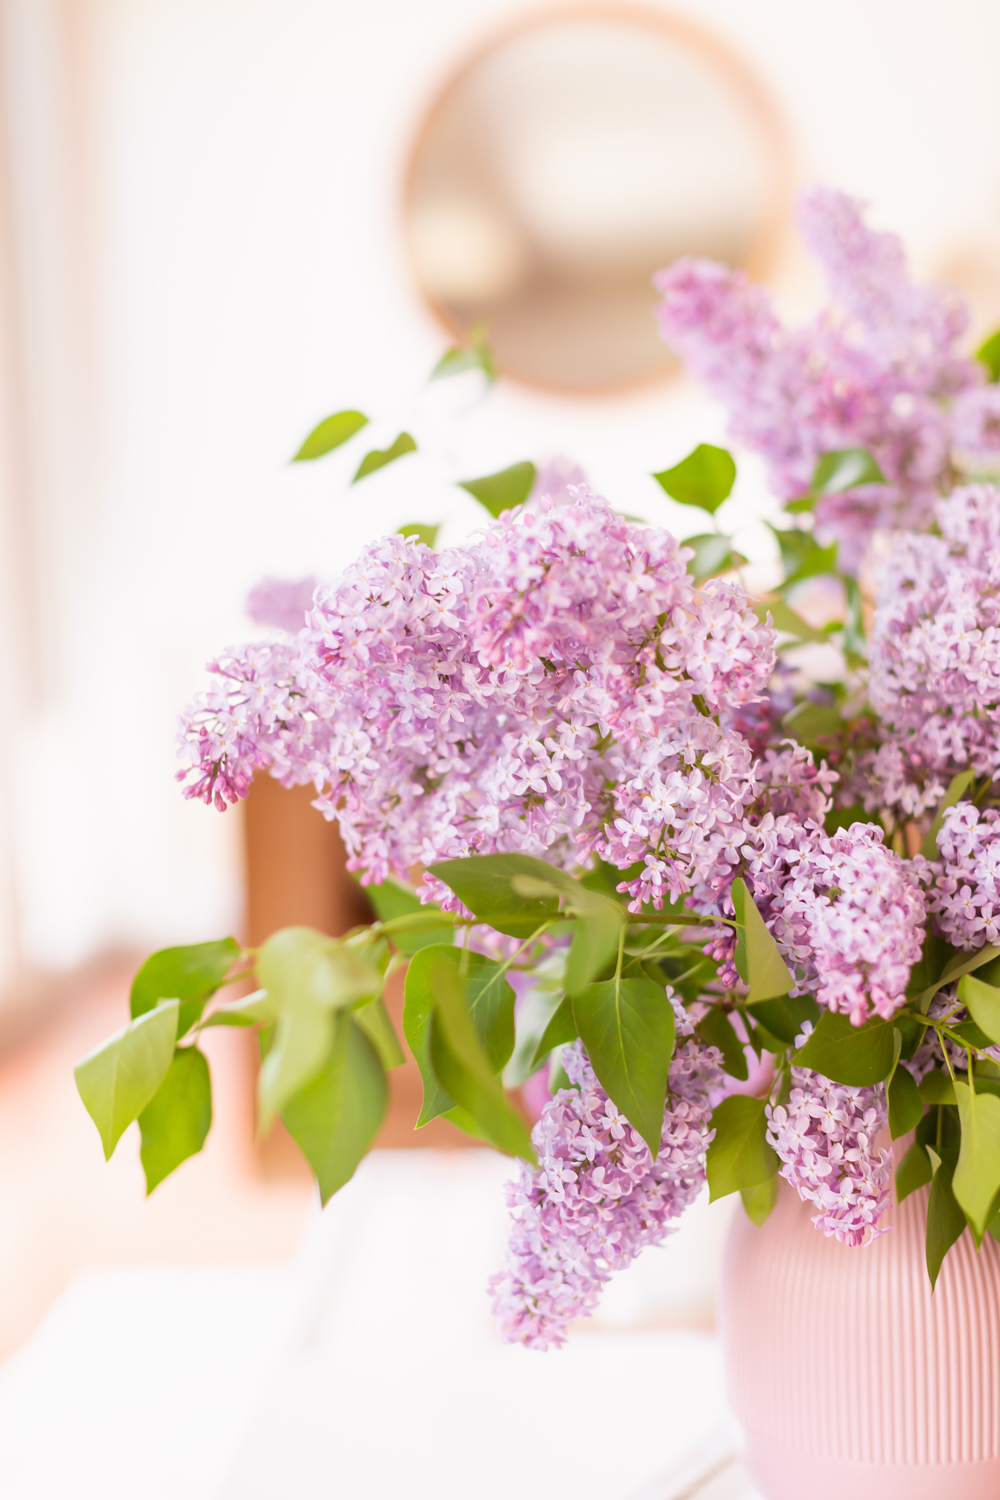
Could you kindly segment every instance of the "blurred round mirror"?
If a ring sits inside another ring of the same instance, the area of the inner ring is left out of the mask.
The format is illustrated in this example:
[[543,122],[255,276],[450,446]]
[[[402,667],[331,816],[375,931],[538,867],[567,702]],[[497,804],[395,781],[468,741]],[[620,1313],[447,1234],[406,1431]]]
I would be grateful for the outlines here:
[[522,25],[480,52],[441,93],[422,129],[412,159],[406,198],[406,227],[412,261],[424,295],[454,337],[482,322],[501,371],[533,385],[580,393],[614,389],[667,373],[675,362],[654,331],[651,273],[684,254],[707,255],[764,274],[783,209],[784,167],[782,140],[763,94],[738,62],[709,38],[665,16],[625,10],[562,13]]

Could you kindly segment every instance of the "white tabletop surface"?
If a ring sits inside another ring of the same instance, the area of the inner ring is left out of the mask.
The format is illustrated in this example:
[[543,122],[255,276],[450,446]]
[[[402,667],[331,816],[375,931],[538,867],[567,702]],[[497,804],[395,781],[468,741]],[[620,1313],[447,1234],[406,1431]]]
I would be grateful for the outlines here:
[[[483,1286],[499,1262],[507,1222],[499,1186],[510,1165],[487,1152],[376,1152],[322,1215],[317,1213],[298,1258],[287,1266],[112,1268],[80,1275],[29,1344],[0,1370],[0,1495],[9,1500],[294,1500],[328,1496],[354,1500],[541,1500],[752,1500],[753,1493],[732,1456],[717,1343],[708,1333],[642,1324],[642,1308],[657,1310],[656,1298],[627,1289],[592,1326],[580,1325],[562,1351],[540,1354],[500,1345],[489,1316]],[[661,1254],[660,1277],[691,1254],[680,1242]],[[641,1316],[627,1316],[630,1294]]]

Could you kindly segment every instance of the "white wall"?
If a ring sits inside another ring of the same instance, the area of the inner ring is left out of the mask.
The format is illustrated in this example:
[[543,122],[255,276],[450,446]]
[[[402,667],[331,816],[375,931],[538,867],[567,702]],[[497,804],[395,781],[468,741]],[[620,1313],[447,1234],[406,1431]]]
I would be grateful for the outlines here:
[[[54,266],[22,266],[35,293],[92,298],[87,326],[35,396],[35,453],[56,455],[36,476],[47,660],[36,707],[22,714],[17,738],[17,847],[24,953],[35,966],[68,967],[112,942],[145,945],[213,936],[240,920],[237,818],[183,803],[172,781],[174,716],[199,682],[202,659],[247,632],[240,600],[261,572],[334,574],[368,538],[409,520],[451,516],[453,535],[477,519],[472,502],[446,485],[446,459],[412,459],[345,492],[354,451],[296,470],[286,460],[314,419],[353,404],[380,417],[373,443],[409,424],[432,437],[434,415],[413,405],[442,338],[418,300],[402,255],[398,202],[409,141],[437,84],[495,22],[526,9],[503,0],[144,0],[4,0],[7,31],[23,38],[24,14],[78,27],[70,63],[84,71],[89,104],[73,124],[75,151],[34,185],[36,230],[55,234],[52,204],[75,192],[78,238],[48,248]],[[800,181],[825,179],[871,198],[877,223],[903,231],[921,271],[973,265],[987,303],[1000,229],[1000,11],[977,0],[843,0],[837,8],[794,0],[679,0],[673,9],[712,28],[756,68],[790,126]],[[457,472],[482,473],[526,456],[572,453],[623,509],[665,519],[673,512],[647,475],[721,430],[718,414],[681,382],[622,400],[572,402],[502,387],[454,439]],[[18,150],[31,164],[43,156],[37,92],[12,98]],[[790,302],[803,302],[801,261],[789,248],[779,277]],[[69,440],[81,410],[92,412],[81,438]]]

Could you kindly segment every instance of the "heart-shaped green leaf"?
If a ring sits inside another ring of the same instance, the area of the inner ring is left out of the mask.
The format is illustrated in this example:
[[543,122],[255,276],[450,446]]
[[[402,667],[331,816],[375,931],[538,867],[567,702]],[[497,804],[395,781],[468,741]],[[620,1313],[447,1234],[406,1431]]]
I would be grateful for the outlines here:
[[206,1059],[196,1046],[177,1048],[164,1078],[153,1097],[138,1116],[141,1135],[141,1160],[145,1174],[147,1195],[185,1160],[201,1151],[212,1123],[212,1096],[210,1074]]
[[320,422],[306,438],[292,461],[297,462],[313,460],[323,456],[345,443],[368,423],[368,418],[358,411],[346,410],[334,414]]
[[388,1088],[376,1049],[349,1012],[340,1011],[333,1019],[334,1036],[329,1057],[320,1071],[283,1107],[282,1120],[304,1153],[317,1178],[323,1204],[348,1181],[373,1142],[384,1117],[388,1100]]
[[1000,1191],[1000,1099],[994,1093],[974,1092],[967,1083],[956,1081],[954,1087],[961,1125],[961,1146],[952,1184],[955,1197],[965,1213],[978,1245],[993,1214],[994,1201]]
[[733,880],[732,895],[737,927],[737,946],[735,960],[737,971],[749,988],[746,1004],[751,1005],[768,1000],[786,996],[792,987],[794,980],[783,959],[777,944],[759,912],[742,878]]
[[499,854],[464,858],[440,862],[429,867],[429,872],[444,882],[479,920],[508,935],[527,938],[546,922],[556,920],[559,915],[558,895],[519,895],[511,883],[516,876],[528,877],[544,885],[574,893],[577,883],[563,872],[537,859],[518,854]]
[[976,1024],[992,1043],[1000,1042],[1000,989],[969,974],[962,977],[958,985],[958,997],[965,1005]]
[[700,444],[675,467],[652,475],[672,499],[683,505],[697,507],[713,515],[730,494],[736,477],[736,464],[727,450],[708,444]]
[[491,475],[459,482],[459,486],[475,498],[495,519],[505,511],[523,503],[531,492],[536,476],[536,466],[529,461],[523,461]]
[[534,1163],[535,1157],[526,1123],[508,1101],[492,1063],[481,1043],[472,1017],[466,1003],[458,973],[450,958],[452,949],[425,950],[431,957],[428,962],[430,984],[435,1001],[430,1020],[430,1051],[433,1068],[444,1089],[458,1105],[472,1116],[480,1130],[502,1151]]
[[447,968],[452,974],[493,1074],[500,1073],[510,1057],[514,1042],[514,992],[504,975],[503,966],[483,955],[451,946],[438,945],[423,948],[411,960],[406,973],[403,1023],[404,1035],[421,1072],[424,1088],[424,1100],[417,1124],[418,1128],[448,1110],[456,1102],[442,1087],[431,1056],[430,1045],[431,1018],[437,1001],[436,982]]
[[888,1078],[895,1062],[894,1027],[888,1022],[873,1018],[858,1028],[853,1026],[846,1015],[825,1010],[814,1032],[796,1055],[796,1065],[808,1067],[834,1081],[853,1086],[872,1085]]
[[106,1159],[110,1158],[124,1130],[134,1121],[156,1093],[170,1066],[174,1053],[179,1005],[177,999],[170,999],[145,1012],[78,1063],[74,1073],[81,1099],[100,1133]]
[[675,1024],[672,1007],[664,989],[648,978],[621,978],[592,984],[572,997],[573,1010],[581,1038],[596,1076],[608,1095],[649,1147],[654,1159],[659,1155],[664,1115],[667,1077],[674,1048]]
[[417,444],[409,433],[402,431],[387,449],[370,451],[362,460],[351,482],[353,484],[409,453],[416,451]]
[[887,1090],[889,1123],[891,1137],[895,1140],[915,1129],[923,1114],[924,1102],[912,1075],[906,1067],[897,1065],[894,1071]]
[[132,984],[130,998],[130,1011],[133,1018],[154,1009],[161,1000],[176,999],[180,1002],[177,1036],[182,1037],[198,1021],[208,998],[216,992],[240,955],[241,948],[232,937],[222,940],[161,950],[151,955],[138,970]]
[[735,1192],[757,1188],[776,1175],[779,1163],[777,1155],[767,1142],[766,1101],[743,1095],[731,1095],[716,1106],[712,1116],[713,1139],[707,1151],[706,1166],[711,1201]]

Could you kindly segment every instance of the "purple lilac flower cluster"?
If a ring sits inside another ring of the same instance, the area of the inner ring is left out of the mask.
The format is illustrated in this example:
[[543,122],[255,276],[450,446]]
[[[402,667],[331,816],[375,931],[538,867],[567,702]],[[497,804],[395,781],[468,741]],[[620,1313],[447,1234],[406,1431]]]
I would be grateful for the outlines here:
[[797,993],[812,993],[823,1007],[848,1014],[856,1026],[873,1014],[889,1019],[903,1002],[912,966],[920,958],[926,926],[925,902],[918,869],[884,846],[881,826],[857,823],[828,836],[818,824],[802,824],[795,816],[766,814],[749,833],[743,852],[754,896],[798,981]]
[[628,888],[635,903],[683,891],[742,842],[742,814],[756,793],[752,750],[724,720],[765,688],[774,664],[774,631],[759,621],[739,584],[717,579],[698,586],[685,569],[689,554],[667,532],[629,525],[587,490],[571,505],[537,504],[508,514],[471,544],[441,553],[395,536],[370,545],[337,586],[318,590],[306,626],[293,641],[251,647],[215,667],[221,681],[194,706],[181,733],[193,770],[186,794],[228,802],[243,794],[252,771],[267,760],[284,782],[315,783],[326,815],[339,818],[353,867],[375,882],[438,859],[479,852],[522,851],[575,866],[595,852],[621,868],[644,859],[643,871]]
[[958,949],[972,950],[1000,942],[1000,813],[995,809],[980,810],[971,802],[961,802],[946,811],[937,838],[940,860],[924,864],[928,907],[937,930]]
[[957,463],[1000,451],[1000,389],[985,384],[984,370],[957,350],[968,316],[958,296],[946,290],[913,285],[898,238],[866,228],[859,203],[840,193],[821,189],[804,196],[799,217],[805,240],[824,270],[834,305],[803,329],[789,330],[781,326],[768,295],[740,273],[706,260],[683,259],[655,278],[663,299],[659,312],[661,335],[728,410],[733,438],[765,456],[774,493],[787,500],[806,493],[821,454],[857,446],[873,453],[888,484],[864,485],[822,500],[816,511],[817,531],[840,541],[843,564],[855,566],[876,526],[923,526],[937,498],[954,484]]
[[508,1203],[514,1220],[505,1269],[490,1280],[494,1311],[503,1339],[541,1350],[564,1343],[567,1325],[576,1317],[591,1316],[610,1274],[630,1263],[646,1245],[662,1244],[705,1181],[705,1151],[711,1139],[710,1114],[722,1080],[720,1053],[693,1041],[693,1029],[675,1000],[680,1040],[669,1070],[668,1094],[659,1153],[654,1163],[647,1145],[622,1116],[597,1081],[579,1041],[564,1052],[564,1065],[574,1087],[560,1090],[545,1107],[532,1135],[539,1162],[537,1169],[521,1163],[518,1176],[508,1184]]
[[870,648],[870,699],[884,726],[886,739],[872,757],[871,778],[881,803],[913,816],[937,804],[955,771],[968,767],[992,779],[1000,770],[1000,495],[991,485],[971,485],[959,489],[935,506],[940,535],[901,534],[878,574],[878,597]]
[[767,1139],[782,1161],[780,1172],[802,1199],[819,1208],[813,1224],[853,1248],[870,1242],[884,1232],[878,1221],[888,1203],[892,1169],[891,1153],[875,1144],[888,1122],[884,1087],[851,1087],[833,1082],[805,1068],[791,1068],[792,1086],[787,1105],[766,1106],[769,1123]]
[[296,649],[289,641],[256,643],[227,653],[208,666],[211,687],[198,697],[181,722],[180,755],[187,764],[177,775],[187,795],[214,804],[220,811],[246,796],[255,770],[267,768],[282,779],[294,780],[299,767],[291,761],[297,746],[319,754],[321,729],[307,710],[295,677]]

